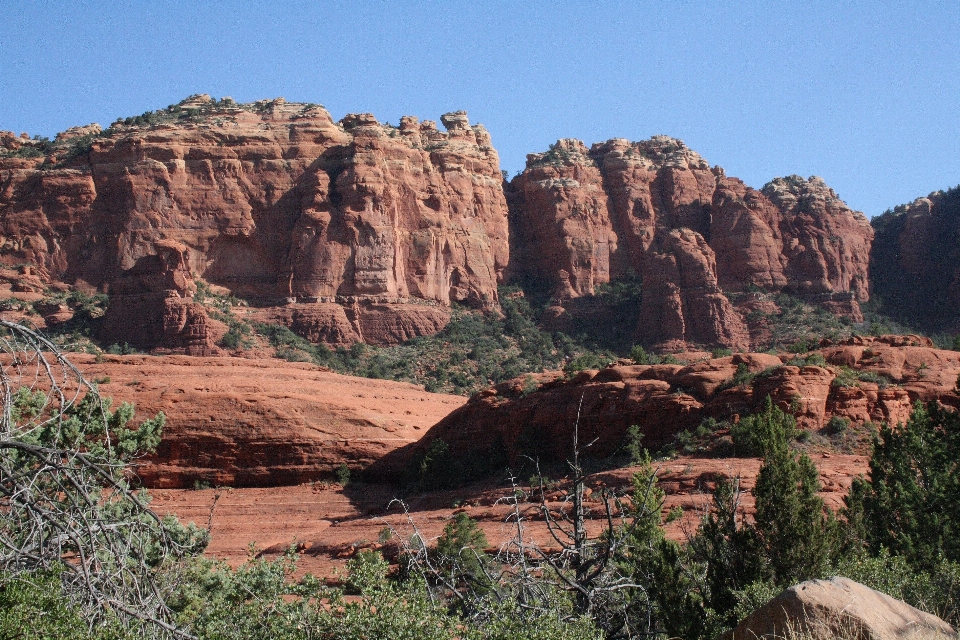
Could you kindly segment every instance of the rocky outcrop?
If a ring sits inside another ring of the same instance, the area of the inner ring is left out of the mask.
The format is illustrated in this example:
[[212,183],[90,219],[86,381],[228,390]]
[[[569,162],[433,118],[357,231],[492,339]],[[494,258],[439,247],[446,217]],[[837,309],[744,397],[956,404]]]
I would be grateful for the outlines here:
[[[177,106],[113,126],[104,133],[93,127],[67,131],[35,157],[20,148],[33,142],[4,135],[0,166],[0,261],[8,265],[29,264],[48,275],[48,280],[110,292],[112,300],[106,340],[136,339],[139,346],[155,346],[154,337],[201,331],[186,302],[160,302],[162,292],[176,290],[181,301],[190,300],[185,290],[145,283],[167,277],[164,242],[180,245],[185,278],[200,277],[258,305],[313,304],[363,308],[355,325],[370,342],[390,342],[438,330],[447,316],[430,305],[447,308],[453,303],[492,308],[508,261],[507,216],[498,158],[482,125],[470,126],[465,111],[443,115],[444,133],[432,122],[405,116],[397,126],[379,123],[371,114],[353,114],[336,123],[321,106],[287,103],[282,99],[243,105],[196,95]],[[307,323],[313,336],[349,339],[337,317],[330,324]],[[123,331],[130,318],[141,318],[151,328]],[[331,315],[330,307],[322,307],[313,316]]]
[[496,385],[473,396],[468,403],[437,423],[406,456],[424,450],[438,437],[460,454],[495,450],[505,452],[512,462],[521,454],[561,460],[570,455],[574,425],[578,425],[580,442],[592,443],[585,454],[603,458],[622,448],[630,425],[638,425],[644,435],[643,445],[654,450],[672,442],[678,431],[697,428],[706,418],[734,421],[759,409],[768,396],[780,407],[796,415],[799,427],[813,432],[823,429],[835,415],[860,425],[865,422],[898,424],[908,419],[914,402],[936,400],[956,408],[960,403],[955,387],[960,368],[960,353],[935,349],[929,339],[912,336],[857,337],[833,345],[826,342],[820,349],[800,358],[792,354],[737,354],[721,358],[702,357],[690,364],[633,365],[622,363],[599,370],[582,371],[569,380],[560,372],[539,374]]
[[708,163],[678,140],[661,135],[638,143],[617,138],[588,148],[577,140],[560,140],[546,153],[528,155],[527,169],[510,184],[513,272],[519,280],[544,283],[558,301],[594,294],[597,286],[630,273],[641,275],[645,294],[637,336],[641,341],[663,348],[679,348],[688,343],[743,347],[749,343],[748,331],[723,292],[742,292],[751,287],[790,292],[861,320],[859,303],[868,299],[867,266],[873,232],[864,215],[850,210],[820,178],[779,177],[757,192]]
[[207,317],[204,307],[191,301],[195,288],[188,264],[189,251],[185,245],[172,240],[158,240],[153,247],[156,253],[141,258],[111,284],[112,299],[105,316],[102,333],[117,343],[127,343],[148,349],[159,348],[178,350],[190,355],[210,355],[214,347],[207,329]]
[[162,411],[167,419],[157,454],[138,460],[135,469],[141,481],[150,488],[191,488],[197,483],[213,486],[279,486],[331,478],[341,463],[356,471],[363,469],[398,448],[416,441],[432,424],[466,401],[463,397],[429,393],[411,384],[338,375],[309,364],[286,362],[278,359],[206,358],[171,355],[161,358],[150,356],[104,356],[97,363],[92,355],[77,354],[72,358],[114,403],[134,402],[140,420]]
[[956,242],[960,234],[960,187],[944,191],[939,191],[906,205],[901,205],[871,220],[877,236],[871,253],[870,274],[872,291],[880,303],[880,311],[909,324],[931,332],[960,332],[960,260],[960,245]]
[[715,254],[703,237],[689,228],[671,230],[663,240],[663,251],[649,254],[643,264],[644,295],[642,300],[637,335],[642,342],[659,345],[667,350],[682,350],[688,342],[699,344],[721,344],[743,349],[750,346],[749,331],[717,284]]
[[781,638],[809,638],[813,640],[830,640],[837,638],[872,640],[944,640],[955,637],[955,632],[949,624],[936,616],[921,611],[899,600],[844,577],[834,577],[828,580],[811,580],[791,587],[744,619],[735,629],[722,635],[720,640],[751,640]]

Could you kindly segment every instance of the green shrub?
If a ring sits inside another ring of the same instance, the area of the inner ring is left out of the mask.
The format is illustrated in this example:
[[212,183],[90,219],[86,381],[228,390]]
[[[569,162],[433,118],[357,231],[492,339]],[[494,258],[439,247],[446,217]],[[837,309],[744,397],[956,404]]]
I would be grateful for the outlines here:
[[832,513],[817,494],[821,488],[819,472],[807,454],[795,455],[790,448],[790,434],[795,431],[793,418],[776,408],[768,398],[764,411],[747,419],[756,418],[753,434],[754,446],[762,446],[764,461],[757,478],[753,491],[756,501],[755,526],[765,554],[769,561],[774,583],[783,587],[822,575],[833,559],[838,543],[838,529]]
[[850,419],[840,416],[832,416],[831,418],[825,426],[824,430],[828,435],[835,436],[844,434],[850,426]]
[[907,424],[894,428],[884,424],[874,439],[869,477],[856,479],[847,500],[848,521],[852,523],[855,537],[863,538],[874,556],[885,548],[895,555],[902,555],[913,565],[930,572],[941,559],[960,563],[960,470],[957,463],[960,458],[960,415],[934,402],[924,405],[918,401]]
[[63,594],[59,571],[54,570],[14,574],[0,573],[0,638],[31,640],[108,640],[135,639],[139,634],[124,629],[116,618],[110,616],[91,630],[88,622]]
[[483,552],[489,545],[483,530],[479,528],[476,522],[465,513],[461,512],[448,521],[437,541],[435,551],[439,561],[448,571],[455,572],[465,579],[472,581],[485,581],[482,566],[487,562]]
[[642,445],[642,439],[644,435],[638,425],[632,425],[628,428],[626,439],[624,446],[631,465],[636,465],[644,463],[649,457],[647,451]]
[[769,395],[765,401],[764,408],[758,413],[749,415],[731,426],[731,434],[736,454],[740,456],[751,457],[759,457],[776,448],[795,439],[798,432],[794,417],[784,412],[774,405]]
[[788,352],[797,354],[810,352],[812,348],[810,343],[807,339],[803,339],[789,345],[787,348]]
[[242,337],[239,331],[231,327],[219,342],[220,346],[229,349],[235,349],[240,346]]
[[588,369],[598,369],[603,368],[607,363],[594,353],[585,353],[574,358],[567,363],[563,369],[567,374],[571,374]]
[[649,363],[649,357],[645,349],[641,345],[637,345],[632,348],[630,355],[631,359],[637,364],[644,365]]
[[355,595],[372,594],[386,585],[389,564],[378,550],[363,549],[347,562],[347,575],[345,593]]
[[748,365],[743,362],[737,364],[734,376],[730,379],[725,381],[719,385],[717,392],[736,387],[745,387],[751,384],[758,374],[750,371]]

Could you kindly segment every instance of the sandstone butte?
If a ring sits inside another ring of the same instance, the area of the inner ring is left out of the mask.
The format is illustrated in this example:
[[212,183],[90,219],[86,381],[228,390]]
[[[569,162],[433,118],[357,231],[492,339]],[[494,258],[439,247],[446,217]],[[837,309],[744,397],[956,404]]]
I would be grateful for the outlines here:
[[960,188],[931,193],[908,204],[899,206],[872,220],[876,235],[871,255],[870,273],[871,285],[880,301],[880,311],[930,333],[943,332],[955,334],[960,331],[960,249],[957,239],[960,235]]
[[588,148],[579,140],[561,139],[546,153],[528,155],[526,170],[512,180],[508,188],[511,218],[512,267],[519,276],[545,283],[560,302],[595,293],[597,286],[630,273],[640,275],[645,293],[636,334],[639,342],[668,350],[682,349],[686,344],[717,344],[748,349],[752,340],[747,325],[726,294],[756,287],[768,291],[786,291],[862,321],[859,304],[869,298],[868,267],[873,230],[864,215],[848,208],[820,178],[778,177],[758,191],[710,164],[675,138],[656,136],[640,143],[617,138]]
[[708,163],[678,140],[660,135],[641,143],[615,139],[587,148],[577,140],[560,140],[549,152],[530,155],[525,172],[505,184],[489,134],[461,111],[442,115],[443,133],[431,122],[403,116],[397,126],[378,123],[371,114],[351,114],[336,123],[322,106],[273,100],[243,105],[198,94],[155,116],[153,123],[79,127],[60,133],[52,147],[0,131],[0,263],[19,271],[6,279],[15,292],[72,288],[110,293],[111,300],[101,337],[106,341],[201,355],[215,353],[215,337],[203,308],[191,302],[195,278],[200,278],[259,307],[265,320],[283,323],[310,340],[336,345],[358,342],[390,344],[437,331],[448,322],[451,303],[496,309],[498,284],[508,279],[545,282],[558,303],[551,313],[562,316],[565,302],[594,293],[599,285],[632,273],[641,276],[645,292],[635,338],[660,350],[679,350],[695,344],[750,348],[750,328],[727,294],[757,287],[770,292],[786,291],[860,320],[859,303],[868,299],[868,262],[873,230],[863,215],[848,208],[819,178],[779,177],[757,192]]
[[[295,314],[314,339],[334,344],[393,343],[437,330],[447,323],[451,301],[486,308],[497,304],[497,287],[508,262],[507,214],[498,157],[483,126],[471,126],[464,111],[443,115],[444,133],[432,122],[404,116],[397,127],[378,123],[371,114],[351,114],[336,123],[322,106],[286,103],[282,98],[241,108],[231,101],[214,102],[206,95],[192,97],[179,104],[178,116],[152,126],[127,126],[120,121],[105,133],[96,125],[60,133],[58,143],[85,136],[90,150],[73,155],[66,145],[57,156],[0,158],[0,261],[22,269],[14,289],[56,286],[110,293],[111,302],[104,328],[105,339],[149,348],[164,347],[196,354],[208,354],[213,349],[203,310],[191,302],[194,278],[202,278],[262,307],[283,307],[281,319]],[[5,132],[0,139],[8,155],[31,143]]]

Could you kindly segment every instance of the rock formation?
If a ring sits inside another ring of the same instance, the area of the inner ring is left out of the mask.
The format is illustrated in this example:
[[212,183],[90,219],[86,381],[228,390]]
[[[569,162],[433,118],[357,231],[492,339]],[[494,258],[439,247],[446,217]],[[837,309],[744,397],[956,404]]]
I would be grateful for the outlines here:
[[878,299],[881,311],[911,325],[932,332],[960,333],[960,243],[960,187],[945,191],[939,191],[906,205],[901,205],[871,220],[877,235],[871,252],[870,275],[872,292]]
[[720,636],[720,640],[754,640],[780,638],[808,638],[812,640],[831,640],[837,638],[860,638],[866,640],[945,640],[956,636],[952,627],[937,616],[924,612],[890,596],[843,577],[834,577],[828,580],[810,580],[791,587],[744,619],[735,629]]
[[769,291],[787,291],[860,319],[859,303],[868,299],[867,264],[873,232],[864,215],[849,209],[820,178],[779,177],[757,192],[708,163],[678,140],[662,135],[638,143],[617,138],[588,148],[577,140],[560,140],[546,153],[528,155],[527,169],[510,183],[512,273],[521,280],[544,282],[559,301],[595,293],[597,286],[632,272],[641,276],[645,295],[636,334],[641,341],[663,348],[680,348],[686,343],[748,347],[749,332],[723,292],[740,292],[754,286]]
[[[343,306],[344,315],[328,307],[311,315],[313,335],[371,342],[394,342],[442,328],[451,302],[489,308],[497,303],[497,286],[508,263],[507,216],[498,158],[482,125],[470,126],[465,111],[443,115],[444,133],[432,122],[405,116],[397,127],[378,123],[371,114],[351,114],[336,124],[321,106],[286,103],[283,98],[246,105],[196,96],[165,110],[118,122],[102,133],[96,126],[71,130],[46,145],[4,133],[0,139],[0,262],[11,266],[31,264],[47,283],[61,281],[80,289],[108,291],[113,296],[106,340],[126,340],[144,347],[202,345],[206,339],[185,283],[198,276],[258,305],[318,304]],[[142,318],[149,326],[137,335],[129,319]],[[169,265],[170,242],[176,244],[179,266]],[[176,270],[185,282],[159,284]]]
[[[322,106],[273,100],[243,105],[198,94],[166,109],[118,121],[105,131],[97,125],[68,129],[51,142],[0,132],[0,266],[32,269],[23,287],[65,286],[115,295],[103,340],[204,353],[212,347],[199,307],[190,307],[190,287],[129,288],[147,276],[165,279],[164,242],[177,244],[184,282],[200,277],[264,310],[263,317],[284,322],[309,339],[336,344],[390,344],[437,331],[448,322],[451,303],[495,309],[498,285],[508,275],[524,283],[544,285],[557,304],[549,317],[561,319],[576,299],[588,298],[601,285],[632,274],[641,280],[645,292],[629,337],[659,350],[681,350],[692,345],[718,345],[746,349],[757,341],[744,317],[751,311],[734,307],[728,294],[753,289],[792,293],[858,320],[869,291],[867,265],[873,231],[862,214],[850,210],[820,178],[779,177],[757,191],[726,175],[678,140],[661,135],[638,143],[616,138],[588,148],[578,140],[561,139],[545,153],[529,155],[526,170],[505,186],[489,134],[460,111],[442,115],[443,133],[433,123],[405,115],[396,126],[380,123],[370,114],[351,114],[336,123]],[[907,234],[922,244],[925,231]]]
[[167,419],[158,453],[138,461],[135,470],[145,485],[152,488],[191,488],[197,483],[213,486],[280,486],[331,478],[341,463],[358,472],[399,447],[415,442],[432,424],[466,401],[464,397],[426,392],[408,383],[341,376],[310,364],[286,362],[278,359],[204,358],[171,355],[161,358],[150,356],[106,356],[99,362],[84,353],[71,357],[114,403],[133,402],[140,420],[162,411]]
[[569,380],[560,372],[533,375],[538,391],[529,394],[531,382],[524,377],[494,386],[473,396],[468,403],[438,422],[406,456],[425,450],[435,438],[442,438],[457,455],[494,450],[505,453],[512,463],[522,454],[561,460],[570,456],[572,431],[579,418],[579,441],[592,442],[587,455],[603,458],[622,448],[629,426],[638,425],[644,435],[643,445],[654,450],[672,442],[678,431],[695,429],[706,418],[734,421],[759,409],[769,395],[778,406],[795,414],[800,429],[821,431],[835,415],[860,425],[865,422],[898,424],[907,421],[915,401],[937,400],[954,408],[960,404],[955,388],[960,368],[960,353],[936,349],[930,339],[913,336],[857,337],[835,345],[826,343],[809,357],[748,353],[710,359],[707,353],[691,364],[632,365],[624,362],[599,370],[584,370]]

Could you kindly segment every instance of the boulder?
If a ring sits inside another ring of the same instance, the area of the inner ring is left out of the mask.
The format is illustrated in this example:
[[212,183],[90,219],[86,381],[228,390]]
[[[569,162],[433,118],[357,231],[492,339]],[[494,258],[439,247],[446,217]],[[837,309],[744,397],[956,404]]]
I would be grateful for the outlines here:
[[755,640],[761,638],[803,638],[811,640],[832,640],[838,638],[853,640],[919,640],[956,638],[956,633],[951,626],[936,616],[921,611],[899,600],[844,577],[834,577],[828,580],[811,580],[789,588],[781,594],[749,615],[733,630],[721,636],[722,640]]

